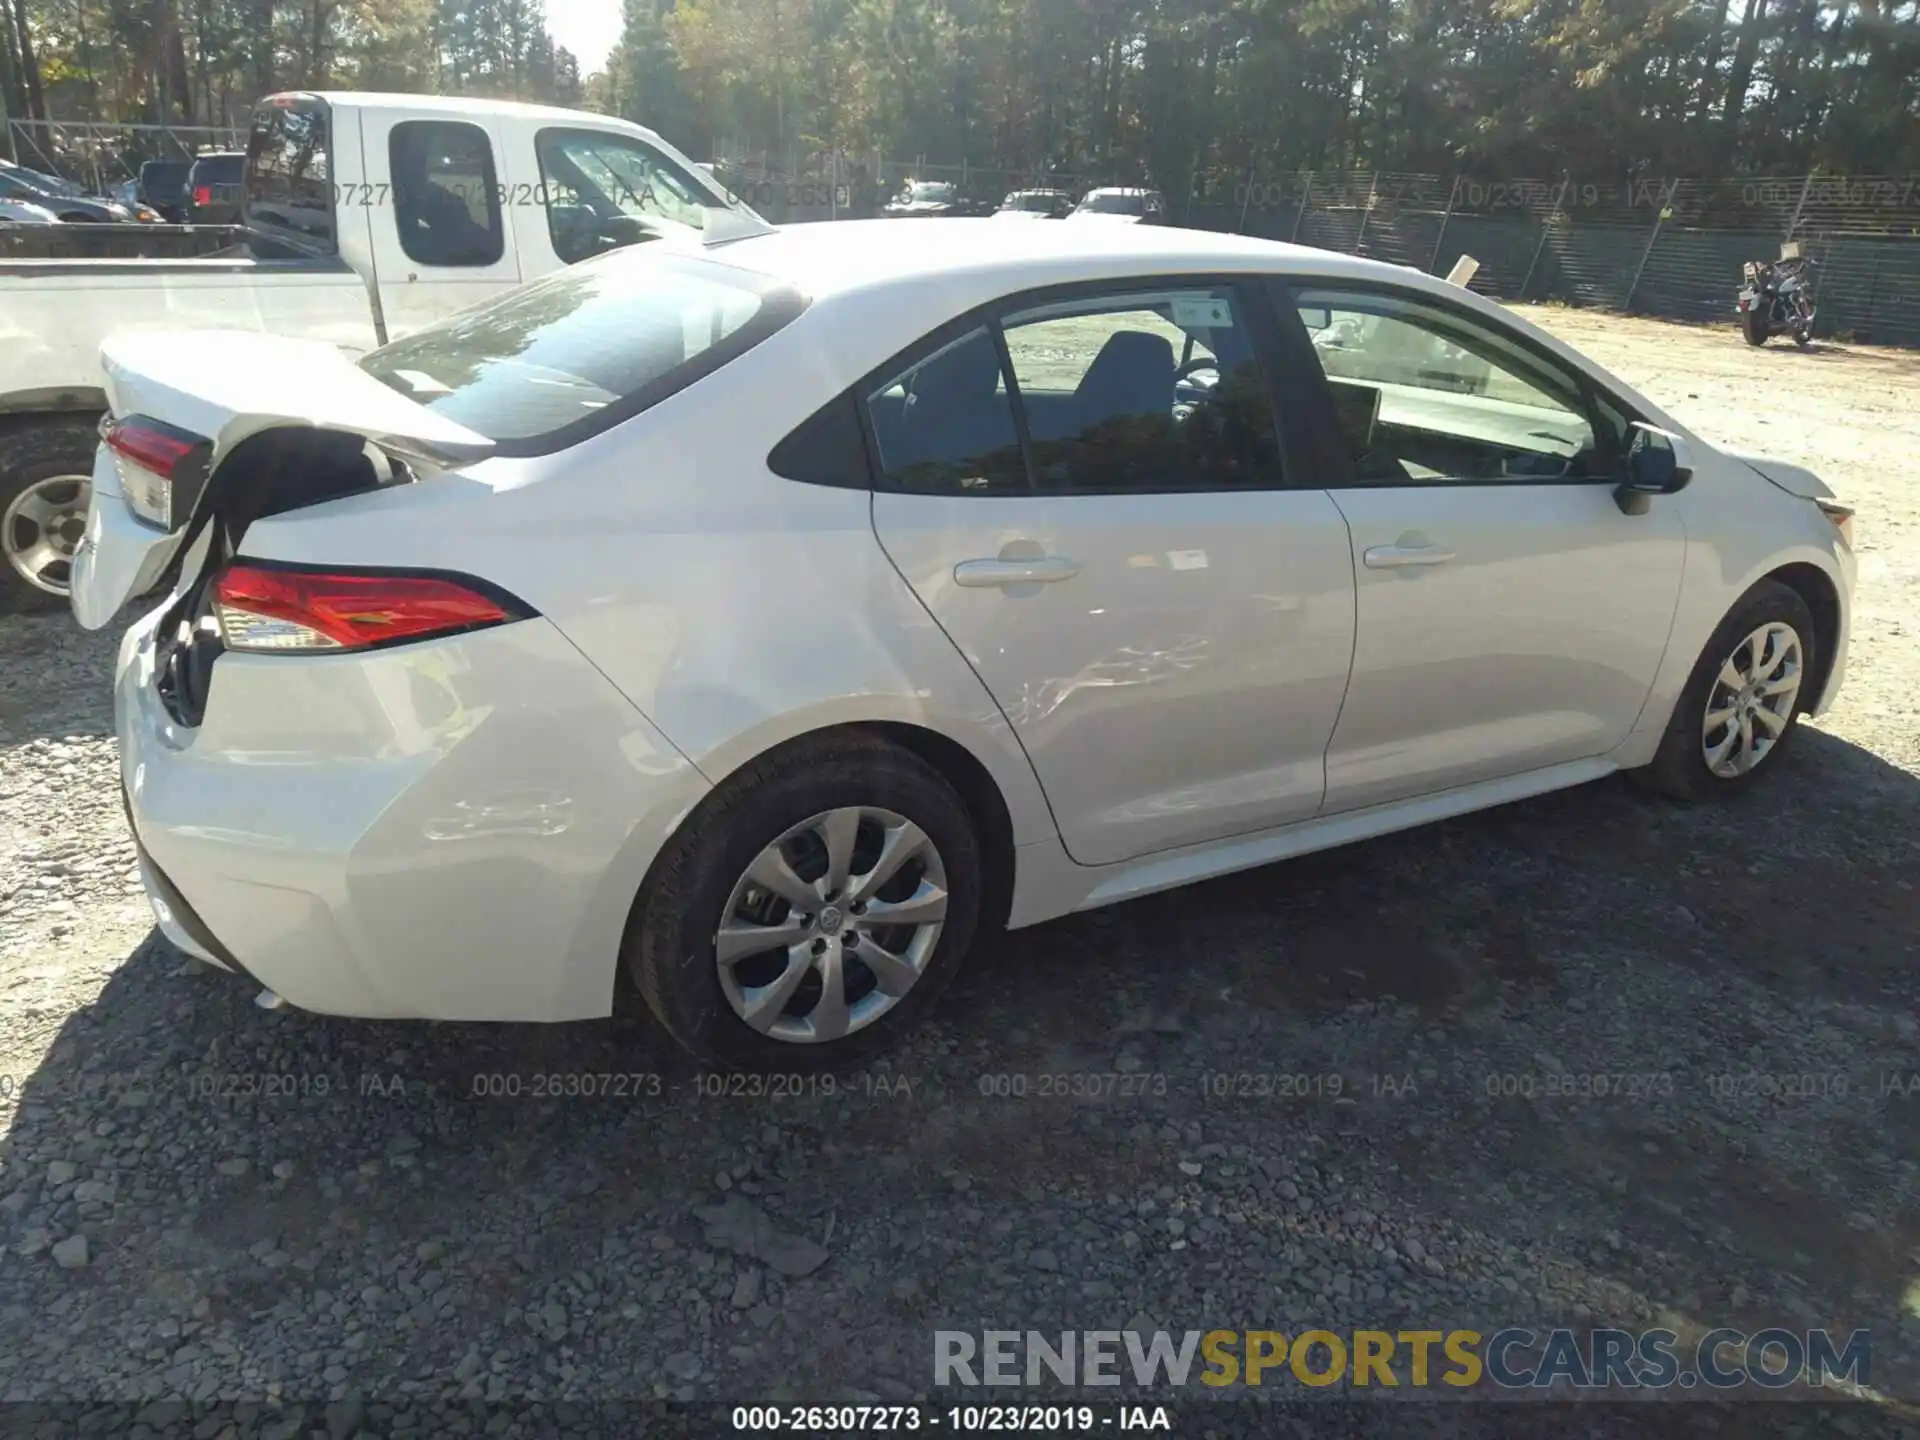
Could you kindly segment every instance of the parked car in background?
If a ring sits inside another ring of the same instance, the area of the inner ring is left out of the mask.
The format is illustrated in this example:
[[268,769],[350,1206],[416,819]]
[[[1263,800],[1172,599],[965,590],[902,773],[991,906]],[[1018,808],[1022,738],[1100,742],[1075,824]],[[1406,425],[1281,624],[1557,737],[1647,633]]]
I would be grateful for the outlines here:
[[25,178],[37,173],[10,166],[0,172],[0,200],[13,200],[43,207],[54,212],[59,220],[76,223],[132,223],[138,221],[157,222],[160,218],[156,212],[111,200],[51,191],[37,180]]
[[186,182],[189,223],[220,225],[238,223],[242,212],[246,159],[244,152],[209,152],[199,156],[191,163]]
[[[0,560],[0,611],[65,604],[71,563],[84,525],[104,394],[99,347],[108,332],[169,326],[250,329],[319,340],[355,355],[606,248],[641,242],[696,247],[706,240],[771,228],[656,135],[632,123],[592,113],[500,101],[407,95],[301,93],[272,97],[254,111],[241,228],[123,227],[147,246],[143,257],[77,258],[85,249],[42,242],[24,260],[0,251]],[[91,241],[105,226],[18,229],[10,239]],[[185,244],[232,234],[225,253],[203,254]]]
[[1054,189],[1029,189],[1011,192],[1003,200],[995,213],[996,219],[1063,219],[1075,206],[1070,192]]
[[0,223],[21,224],[59,224],[59,216],[52,210],[42,205],[24,201],[0,199]]
[[184,224],[190,220],[189,175],[194,162],[187,160],[152,160],[144,163],[139,172],[137,193],[141,202],[158,213],[169,223]]
[[916,181],[908,183],[894,200],[883,208],[882,215],[889,218],[950,218],[973,214],[976,208],[962,196],[957,186],[950,182],[931,182]]
[[1106,187],[1090,190],[1066,218],[1073,220],[1128,224],[1164,224],[1165,210],[1164,198],[1159,191],[1129,187]]
[[849,1060],[910,1030],[953,977],[973,938],[1630,771],[1678,798],[1713,800],[1767,781],[1804,716],[1825,712],[1843,682],[1855,571],[1850,512],[1807,470],[1723,453],[1560,340],[1487,298],[1399,266],[1243,237],[1164,229],[953,222],[913,236],[884,221],[792,226],[700,253],[639,246],[550,277],[363,357],[265,335],[117,334],[104,347],[111,412],[72,598],[80,623],[97,628],[170,563],[180,578],[121,641],[114,703],[123,789],[155,918],[175,945],[267,988],[261,1002],[360,1017],[555,1022],[603,1015],[629,993],[707,1064],[776,1069]]

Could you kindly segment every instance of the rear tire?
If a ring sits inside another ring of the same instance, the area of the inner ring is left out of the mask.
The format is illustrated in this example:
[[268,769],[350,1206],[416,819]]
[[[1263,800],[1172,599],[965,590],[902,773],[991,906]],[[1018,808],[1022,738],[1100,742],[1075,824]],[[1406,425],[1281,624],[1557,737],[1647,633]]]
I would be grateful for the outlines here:
[[[702,804],[658,859],[628,925],[622,962],[648,1008],[677,1043],[704,1063],[736,1070],[815,1070],[857,1061],[894,1043],[924,1016],[953,977],[974,937],[984,880],[983,854],[970,811],[944,778],[918,756],[872,736],[850,733],[779,750],[730,777]],[[878,918],[888,908],[938,918],[887,925]],[[834,883],[833,844],[841,843],[843,882]],[[887,846],[908,858],[888,872]],[[735,938],[726,964],[721,959],[722,932]],[[885,873],[891,877],[863,892],[860,880]],[[762,928],[779,941],[755,946]]]
[[1747,344],[1757,347],[1764,346],[1769,338],[1765,319],[1758,311],[1748,310],[1741,315],[1742,331]]
[[71,549],[86,518],[95,453],[99,442],[96,421],[85,415],[37,416],[0,429],[0,613],[34,613],[66,608]]
[[[1677,702],[1653,762],[1633,775],[1637,781],[1672,798],[1688,801],[1712,800],[1745,790],[1761,774],[1778,769],[1778,754],[1791,743],[1811,678],[1819,673],[1814,619],[1804,599],[1788,585],[1764,580],[1738,602],[1709,640]],[[1709,762],[1722,745],[1730,747],[1718,767]],[[1791,675],[1791,692],[1782,688]]]

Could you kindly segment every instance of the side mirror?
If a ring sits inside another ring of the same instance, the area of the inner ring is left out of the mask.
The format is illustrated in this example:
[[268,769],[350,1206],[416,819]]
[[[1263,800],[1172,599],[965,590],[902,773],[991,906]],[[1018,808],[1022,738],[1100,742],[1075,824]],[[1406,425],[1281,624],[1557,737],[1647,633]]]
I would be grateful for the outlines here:
[[1616,503],[1623,514],[1640,515],[1648,512],[1651,496],[1677,493],[1691,481],[1692,471],[1684,453],[1684,442],[1672,434],[1641,422],[1634,422],[1626,463],[1627,478],[1615,491]]
[[1330,328],[1333,322],[1332,311],[1326,307],[1299,307],[1299,314],[1304,327],[1310,332],[1319,332]]

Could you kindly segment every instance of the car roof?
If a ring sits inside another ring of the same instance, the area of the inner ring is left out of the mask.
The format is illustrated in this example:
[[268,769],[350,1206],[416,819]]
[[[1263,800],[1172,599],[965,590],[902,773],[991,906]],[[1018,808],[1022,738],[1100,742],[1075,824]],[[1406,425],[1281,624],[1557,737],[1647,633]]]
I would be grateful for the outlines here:
[[1169,227],[1004,227],[983,219],[939,219],[916,231],[913,245],[901,246],[898,227],[884,220],[816,222],[781,226],[770,233],[715,245],[706,250],[710,259],[783,278],[815,298],[873,288],[970,276],[1011,290],[1133,273],[1205,273],[1209,271],[1303,271],[1323,276],[1418,283],[1420,273],[1377,261],[1253,237]]

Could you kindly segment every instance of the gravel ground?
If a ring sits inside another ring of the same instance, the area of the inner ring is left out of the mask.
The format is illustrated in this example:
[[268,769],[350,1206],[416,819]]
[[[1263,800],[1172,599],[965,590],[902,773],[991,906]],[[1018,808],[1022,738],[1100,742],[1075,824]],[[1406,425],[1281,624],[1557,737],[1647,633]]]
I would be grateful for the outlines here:
[[[1858,511],[1863,563],[1851,673],[1841,702],[1757,794],[1725,808],[1677,809],[1613,781],[1025,931],[978,955],[933,1024],[883,1066],[838,1080],[835,1094],[715,1095],[641,1026],[395,1026],[257,1011],[241,985],[193,966],[151,933],[117,797],[107,678],[113,643],[58,618],[0,618],[0,1398],[41,1402],[279,1401],[293,1408],[144,1413],[148,1427],[197,1434],[552,1428],[548,1401],[906,1400],[929,1391],[934,1329],[1544,1328],[1557,1324],[1871,1328],[1875,1390],[1920,1401],[1920,1027],[1915,1020],[1920,824],[1920,503],[1907,487],[1920,442],[1920,356],[1847,348],[1750,352],[1733,333],[1551,309],[1536,314],[1714,437],[1815,466]],[[582,1072],[640,1076],[622,1097],[478,1095]],[[727,1250],[728,1229],[752,1205],[780,1232],[760,1261]],[[1125,1076],[1098,1098],[1041,1096],[1045,1076]],[[1547,1097],[1585,1076],[1637,1077],[1626,1095]]]

